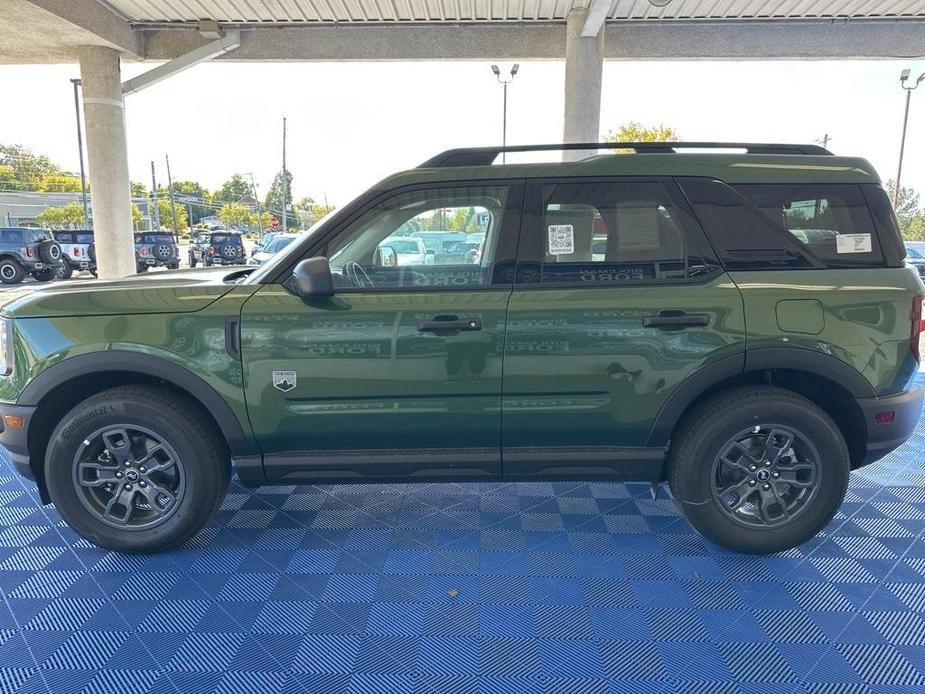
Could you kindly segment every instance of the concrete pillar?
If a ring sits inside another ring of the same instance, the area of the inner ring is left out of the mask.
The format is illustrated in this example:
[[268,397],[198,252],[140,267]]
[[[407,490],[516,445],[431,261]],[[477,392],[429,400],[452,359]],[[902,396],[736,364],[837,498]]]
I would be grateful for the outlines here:
[[[577,8],[570,11],[567,17],[567,34],[565,75],[564,142],[597,142],[600,136],[600,116],[604,36],[603,24],[595,37],[582,37],[581,33],[588,16],[588,9]],[[594,152],[582,151],[565,151],[562,160],[572,161],[590,156]]]
[[95,244],[99,278],[113,278],[136,274],[135,262],[123,98],[121,90],[120,55],[118,51],[102,46],[82,46],[79,52]]

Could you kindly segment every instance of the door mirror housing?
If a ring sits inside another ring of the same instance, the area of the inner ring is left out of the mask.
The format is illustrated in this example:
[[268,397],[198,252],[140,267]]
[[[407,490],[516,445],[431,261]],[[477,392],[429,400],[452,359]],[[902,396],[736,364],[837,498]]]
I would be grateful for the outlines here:
[[305,299],[331,297],[335,294],[333,279],[328,259],[324,257],[315,257],[300,261],[293,270],[292,274],[285,284],[290,291]]
[[381,267],[392,267],[398,265],[397,253],[392,246],[384,245],[386,246],[378,246],[376,250],[375,265]]

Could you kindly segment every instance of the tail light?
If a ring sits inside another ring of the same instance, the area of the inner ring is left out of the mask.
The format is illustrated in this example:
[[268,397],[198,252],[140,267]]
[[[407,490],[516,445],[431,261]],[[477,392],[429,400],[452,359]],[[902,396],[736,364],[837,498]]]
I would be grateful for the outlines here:
[[77,247],[76,246],[73,250],[73,254],[75,257],[79,257],[80,255],[80,249]]
[[25,248],[25,253],[26,257],[33,257],[34,254],[33,249],[30,245]]
[[147,255],[147,248],[143,247],[140,250],[140,255],[144,256]]
[[215,253],[215,247],[210,245],[208,251],[209,255],[214,255]]
[[921,360],[919,345],[920,339],[922,332],[922,312],[923,296],[913,296],[911,319],[911,335],[910,350],[917,360]]

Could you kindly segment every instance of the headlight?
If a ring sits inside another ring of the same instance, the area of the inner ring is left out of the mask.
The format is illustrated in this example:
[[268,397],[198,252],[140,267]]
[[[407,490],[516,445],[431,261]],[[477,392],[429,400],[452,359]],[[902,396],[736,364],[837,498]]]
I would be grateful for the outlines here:
[[11,318],[0,318],[0,375],[7,376],[11,374],[13,369],[13,348],[12,331],[13,323]]

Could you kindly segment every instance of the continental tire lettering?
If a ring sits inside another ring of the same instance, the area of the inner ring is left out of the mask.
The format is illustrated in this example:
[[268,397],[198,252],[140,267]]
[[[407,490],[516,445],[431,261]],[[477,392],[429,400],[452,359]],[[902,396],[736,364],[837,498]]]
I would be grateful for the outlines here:
[[116,408],[112,405],[102,405],[78,417],[61,432],[62,438],[69,439],[74,433],[78,429],[87,422],[98,417],[114,413]]

